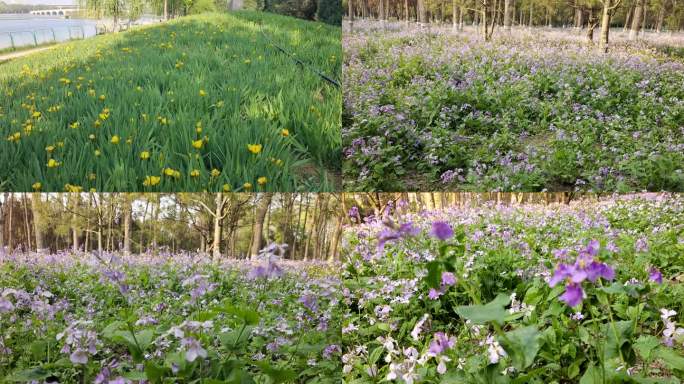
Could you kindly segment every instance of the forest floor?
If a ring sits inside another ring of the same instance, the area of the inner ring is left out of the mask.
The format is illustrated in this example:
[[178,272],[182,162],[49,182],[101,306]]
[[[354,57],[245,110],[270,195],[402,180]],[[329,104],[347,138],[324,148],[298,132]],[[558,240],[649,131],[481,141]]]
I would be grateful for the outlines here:
[[623,191],[644,190],[684,190],[683,124],[684,34],[648,33],[639,41],[629,41],[626,33],[616,30],[611,36],[609,53],[603,53],[595,45],[587,44],[583,31],[570,28],[515,28],[510,34],[498,29],[491,41],[485,41],[475,27],[468,26],[462,31],[453,31],[450,25],[424,27],[400,22],[377,23],[363,20],[355,22],[352,33],[347,22],[342,47],[345,52],[345,106],[343,118],[344,180],[346,190],[500,190],[504,191],[581,190]]

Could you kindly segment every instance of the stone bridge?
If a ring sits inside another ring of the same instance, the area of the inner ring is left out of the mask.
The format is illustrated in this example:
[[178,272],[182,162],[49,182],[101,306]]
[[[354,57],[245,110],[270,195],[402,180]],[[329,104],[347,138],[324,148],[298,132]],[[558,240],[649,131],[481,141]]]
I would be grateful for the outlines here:
[[68,5],[63,6],[57,6],[53,9],[39,10],[31,11],[30,13],[31,15],[46,16],[69,16],[77,13],[81,10],[78,6]]

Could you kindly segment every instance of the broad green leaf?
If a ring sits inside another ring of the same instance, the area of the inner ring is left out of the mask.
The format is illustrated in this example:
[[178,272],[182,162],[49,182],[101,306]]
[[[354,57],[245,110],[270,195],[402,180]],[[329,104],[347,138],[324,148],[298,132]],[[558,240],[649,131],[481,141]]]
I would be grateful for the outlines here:
[[660,346],[656,351],[656,356],[662,360],[669,368],[675,370],[684,371],[684,356],[671,349]]
[[20,382],[27,382],[37,380],[42,380],[50,376],[52,374],[42,367],[35,367],[23,370],[22,370],[11,375],[8,379],[9,381]]
[[475,324],[483,324],[490,321],[495,321],[502,324],[509,312],[505,310],[505,306],[510,302],[509,296],[505,294],[499,294],[494,300],[487,304],[483,305],[458,306],[455,310],[458,315],[470,321]]
[[499,338],[499,341],[508,354],[511,358],[515,368],[521,371],[533,364],[536,356],[541,346],[540,339],[541,334],[534,325],[526,327],[520,328],[505,333],[505,337]]

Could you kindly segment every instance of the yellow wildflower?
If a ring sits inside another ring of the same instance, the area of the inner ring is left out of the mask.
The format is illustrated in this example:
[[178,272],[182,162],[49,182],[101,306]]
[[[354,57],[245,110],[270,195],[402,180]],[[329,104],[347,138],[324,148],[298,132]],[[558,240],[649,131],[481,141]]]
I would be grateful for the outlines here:
[[199,91],[199,95],[200,97],[204,97],[208,94],[202,89],[200,89]]
[[150,152],[148,151],[142,151],[140,154],[140,159],[144,160],[148,160],[150,157]]
[[200,175],[200,171],[196,169],[194,169],[190,172],[190,176],[193,177],[199,177]]
[[83,191],[83,188],[80,186],[70,184],[66,184],[64,189],[65,189],[66,192],[77,193],[79,193]]
[[104,101],[106,98],[106,96],[104,95],[100,95],[99,98],[100,101]]
[[256,154],[260,153],[262,149],[262,145],[260,144],[248,144],[247,147],[250,152],[254,154]]
[[176,178],[180,178],[181,175],[180,172],[171,168],[165,168],[164,170],[164,174],[167,176]]
[[97,157],[99,157],[101,155],[101,151],[98,149],[97,149],[94,151],[94,155]]
[[41,112],[37,111],[35,111],[34,113],[33,111],[32,117],[36,119],[40,118],[42,116]]
[[243,184],[244,189],[247,189],[248,190],[252,188],[252,184],[248,182],[247,182]]
[[73,129],[75,129],[79,128],[80,124],[77,120],[76,122],[70,124],[69,127]]
[[45,147],[45,150],[49,153],[53,152],[55,148],[56,147],[52,145]]
[[196,149],[201,149],[203,146],[204,142],[201,138],[200,140],[192,141],[192,146]]
[[32,189],[35,191],[40,191],[42,187],[42,184],[39,182],[37,182],[32,185]]
[[213,177],[218,177],[221,173],[222,172],[215,168],[213,170],[212,168],[211,175]]
[[54,168],[59,166],[60,164],[59,162],[52,158],[48,160],[47,167],[50,168]]
[[223,192],[230,192],[231,188],[230,184],[227,184],[227,183],[223,185]]
[[262,176],[257,179],[258,184],[263,186],[264,185],[267,183],[268,179],[266,177]]
[[284,137],[288,137],[289,135],[289,130],[287,129],[282,129],[281,131],[281,135]]
[[120,141],[120,137],[118,135],[114,135],[114,137],[113,135],[110,141],[113,144],[118,144]]
[[144,186],[154,186],[160,183],[161,177],[157,176],[146,176],[146,177],[143,183]]

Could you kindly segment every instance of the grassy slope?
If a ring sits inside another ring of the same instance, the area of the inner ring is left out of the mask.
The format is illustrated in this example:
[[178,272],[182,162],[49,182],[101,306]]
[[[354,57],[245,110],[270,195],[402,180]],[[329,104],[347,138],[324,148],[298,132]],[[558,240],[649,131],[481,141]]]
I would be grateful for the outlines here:
[[[312,72],[296,65],[290,58],[271,47],[260,31],[259,23],[269,38],[337,79],[341,71],[340,28],[276,15],[249,12],[211,14],[183,18],[166,24],[64,44],[60,48],[0,65],[0,133],[3,138],[0,144],[0,190],[29,191],[34,183],[41,182],[43,191],[62,191],[67,184],[104,191],[166,190],[171,191],[220,190],[227,183],[233,191],[244,189],[244,183],[252,183],[254,190],[331,189],[329,175],[339,170],[341,93]],[[167,168],[180,172],[180,177],[163,176],[156,187],[143,187],[146,176],[161,176]],[[256,156],[247,150],[247,144],[262,144],[263,151]],[[192,147],[192,141],[207,138],[200,150]],[[46,167],[50,157],[61,163],[56,169]],[[150,160],[142,161],[139,156],[142,151],[150,151]],[[3,140],[17,132],[21,134],[20,141]],[[219,177],[210,176],[212,168],[222,171]],[[263,176],[269,181],[258,187],[257,179]],[[117,145],[110,141],[115,134],[121,139]],[[189,176],[194,169],[201,171],[199,177]],[[197,134],[196,125],[201,120],[202,132]],[[108,117],[101,115],[105,108],[111,110]],[[289,136],[283,138],[282,129],[289,130]],[[51,154],[45,149],[50,146],[56,147]],[[78,128],[69,127],[77,121]]]

